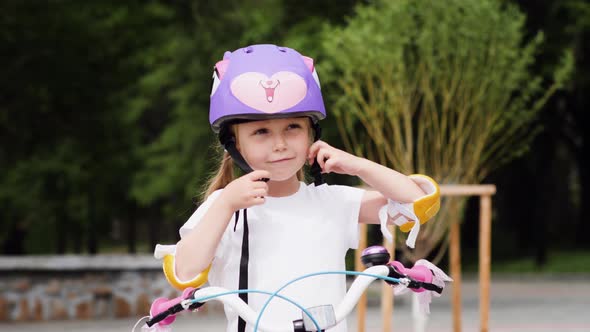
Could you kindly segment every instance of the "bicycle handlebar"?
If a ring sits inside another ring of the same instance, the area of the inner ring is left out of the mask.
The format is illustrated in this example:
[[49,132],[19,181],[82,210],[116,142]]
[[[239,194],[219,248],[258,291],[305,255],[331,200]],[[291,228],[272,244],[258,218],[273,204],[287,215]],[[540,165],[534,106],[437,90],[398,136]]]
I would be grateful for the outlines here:
[[[384,247],[378,246],[372,246],[363,250],[361,260],[367,268],[364,272],[346,271],[333,271],[313,273],[291,280],[273,293],[259,290],[236,290],[232,291],[219,287],[209,287],[198,289],[187,288],[180,297],[171,300],[160,298],[153,302],[150,312],[151,317],[145,324],[150,327],[159,322],[159,327],[171,324],[175,319],[175,314],[181,311],[197,309],[205,303],[215,299],[230,307],[249,324],[264,332],[292,331],[297,332],[324,330],[337,324],[347,317],[371,282],[377,279],[382,279],[393,286],[396,294],[403,292],[410,289],[420,295],[427,311],[433,291],[437,297],[442,293],[445,281],[453,281],[445,273],[433,264],[425,260],[418,260],[412,268],[407,268],[399,261],[389,261],[390,255]],[[283,289],[292,283],[307,277],[327,274],[344,274],[357,276],[340,303],[335,309],[330,305],[306,308],[280,294]],[[278,297],[291,303],[301,309],[304,315],[302,319],[284,323],[270,325],[259,320],[269,303],[274,297]],[[271,295],[259,312],[256,312],[237,296],[225,296],[232,294],[245,293],[250,292]]]
[[[308,311],[297,304],[280,295],[268,292],[244,290],[238,291],[232,291],[219,287],[208,287],[195,290],[189,288],[178,298],[167,301],[157,299],[152,306],[157,305],[157,309],[149,311],[152,317],[146,324],[150,327],[158,322],[162,325],[167,325],[173,322],[176,313],[186,309],[195,309],[212,300],[217,300],[230,307],[250,325],[257,326],[259,330],[264,332],[295,331],[315,331],[318,327],[323,330],[337,324],[346,318],[352,311],[362,295],[371,283],[377,279],[382,279],[393,285],[402,285],[415,291],[424,290],[434,291],[440,294],[443,288],[434,284],[413,279],[408,275],[401,273],[392,264],[372,266],[362,272],[326,272],[317,274],[343,273],[357,275],[342,301],[334,309],[333,321],[325,322],[329,326],[319,326],[315,317],[310,317],[312,323],[301,320],[270,325],[259,321],[260,313],[256,312],[237,296],[225,296],[242,292],[255,292],[268,294],[287,300],[301,308],[305,315],[311,315]],[[167,305],[172,305],[167,309],[160,311]]]

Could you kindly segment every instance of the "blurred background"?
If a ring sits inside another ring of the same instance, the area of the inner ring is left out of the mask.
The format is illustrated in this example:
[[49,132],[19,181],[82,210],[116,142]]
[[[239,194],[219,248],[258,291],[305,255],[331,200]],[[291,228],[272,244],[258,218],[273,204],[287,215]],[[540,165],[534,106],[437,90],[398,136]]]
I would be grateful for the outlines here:
[[[156,243],[176,243],[179,229],[200,202],[204,183],[216,166],[217,147],[207,119],[212,67],[226,52],[251,44],[269,43],[287,46],[315,59],[329,116],[323,123],[323,140],[406,173],[427,173],[442,184],[495,184],[498,192],[493,198],[492,272],[497,273],[590,273],[590,210],[584,208],[590,203],[590,124],[588,120],[590,4],[582,0],[546,1],[455,0],[441,1],[320,1],[314,0],[174,1],[69,1],[1,0],[0,5],[0,252],[3,257],[49,255],[150,255]],[[477,270],[478,228],[477,221],[478,199],[463,200],[433,222],[443,225],[462,220],[461,241],[464,270]],[[421,240],[426,249],[418,256],[439,257],[444,267],[447,229],[443,227]],[[15,317],[19,304],[7,296],[0,303],[8,320]],[[328,183],[359,185],[357,178],[329,175]],[[34,263],[29,263],[9,280],[21,280]],[[382,241],[377,227],[369,231],[370,243]],[[3,291],[14,290],[15,286],[5,279]],[[34,289],[34,282],[20,286]],[[138,268],[152,269],[151,262]],[[43,317],[51,314],[39,309]]]

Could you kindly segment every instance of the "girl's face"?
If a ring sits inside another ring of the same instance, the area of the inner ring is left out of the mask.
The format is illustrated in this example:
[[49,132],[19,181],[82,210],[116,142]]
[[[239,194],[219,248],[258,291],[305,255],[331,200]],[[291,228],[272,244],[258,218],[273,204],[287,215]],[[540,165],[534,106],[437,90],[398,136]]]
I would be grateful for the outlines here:
[[311,129],[308,117],[296,117],[294,118],[275,119],[249,122],[238,124],[235,128],[238,148],[249,165],[256,170],[268,170],[271,174],[271,181],[284,181],[296,177],[298,171],[304,166],[311,141],[310,133]]

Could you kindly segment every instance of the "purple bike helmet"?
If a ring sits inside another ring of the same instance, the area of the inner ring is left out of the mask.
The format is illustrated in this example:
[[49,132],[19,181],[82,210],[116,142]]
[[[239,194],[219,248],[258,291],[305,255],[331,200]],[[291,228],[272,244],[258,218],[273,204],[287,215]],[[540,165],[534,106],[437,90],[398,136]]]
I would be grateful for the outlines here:
[[210,123],[214,132],[219,133],[224,125],[236,120],[254,120],[298,116],[309,116],[315,124],[326,116],[319,80],[314,67],[313,59],[303,56],[294,49],[273,45],[265,44],[245,47],[231,52],[225,52],[223,59],[216,64],[213,76],[209,117]]
[[[237,165],[246,173],[253,171],[235,146],[235,139],[229,130],[230,124],[239,122],[299,116],[310,117],[316,140],[320,139],[321,131],[318,121],[326,117],[326,113],[320,87],[319,79],[315,69],[313,59],[302,55],[293,49],[267,44],[246,46],[224,54],[223,60],[217,62],[214,68],[210,105],[209,120],[213,131],[219,135],[219,140]],[[318,164],[314,163],[310,170],[317,186],[324,182]]]

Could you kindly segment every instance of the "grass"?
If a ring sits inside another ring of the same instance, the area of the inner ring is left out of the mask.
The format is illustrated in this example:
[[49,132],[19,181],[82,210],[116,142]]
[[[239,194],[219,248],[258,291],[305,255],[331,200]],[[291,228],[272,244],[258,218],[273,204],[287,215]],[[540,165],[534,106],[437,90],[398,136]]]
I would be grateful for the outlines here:
[[[493,274],[535,273],[554,274],[590,274],[590,251],[551,251],[546,264],[540,267],[536,266],[535,262],[533,257],[501,260],[492,257],[491,269]],[[105,245],[100,248],[100,254],[127,254],[127,247],[123,245]],[[469,273],[478,271],[478,265],[477,260],[467,259],[464,256],[463,270]],[[137,252],[144,254],[153,254],[153,248],[148,248],[147,243],[137,243]],[[352,269],[354,258],[354,251],[349,251],[347,255],[347,267]]]
[[[522,258],[513,260],[499,261],[492,260],[491,268],[493,273],[503,274],[504,273],[545,273],[550,274],[573,273],[586,273],[590,274],[590,251],[575,251],[571,252],[559,251],[550,253],[546,264],[540,267],[535,264],[534,258]],[[476,271],[478,267],[474,267],[472,271]]]

